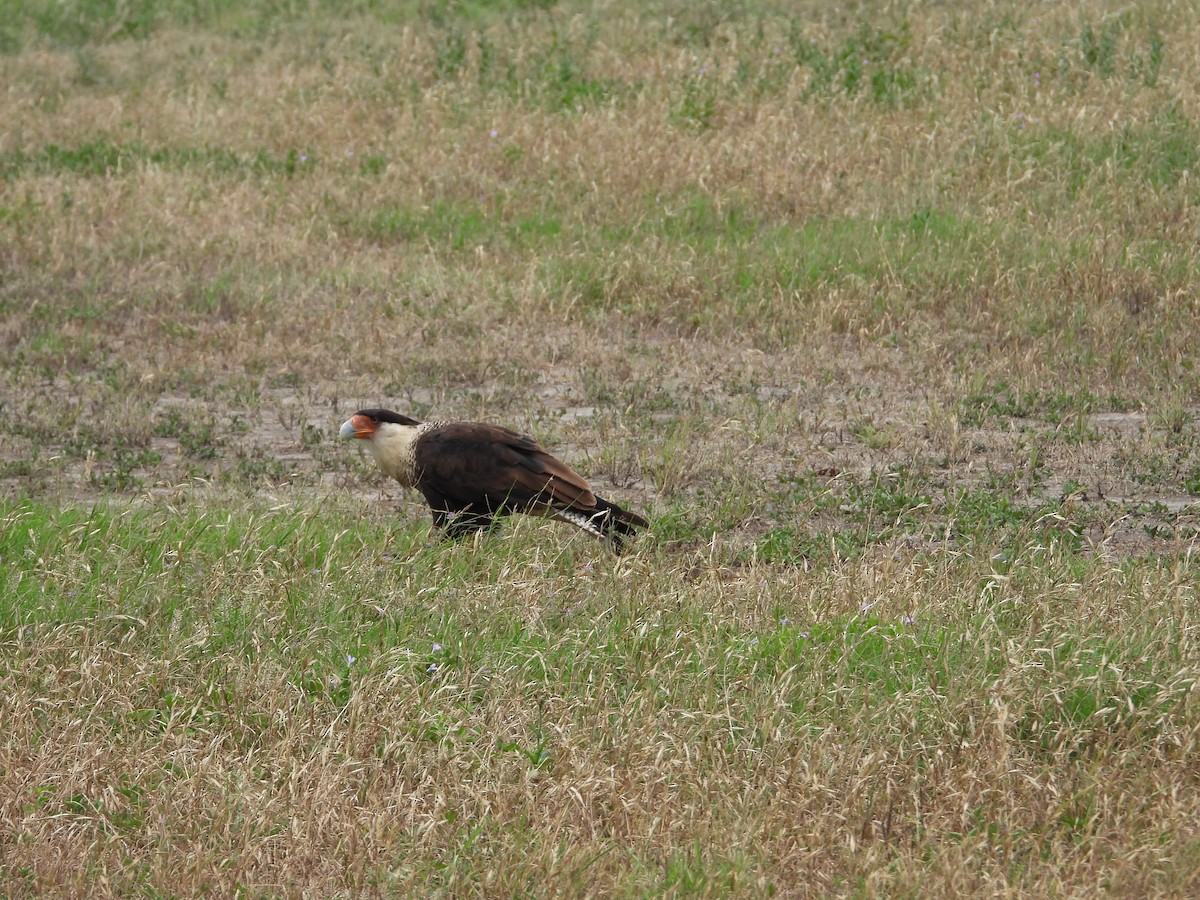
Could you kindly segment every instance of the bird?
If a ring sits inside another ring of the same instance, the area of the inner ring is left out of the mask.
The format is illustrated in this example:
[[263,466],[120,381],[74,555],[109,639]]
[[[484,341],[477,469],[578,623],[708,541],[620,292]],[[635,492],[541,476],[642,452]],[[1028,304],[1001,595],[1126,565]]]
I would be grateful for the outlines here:
[[424,497],[431,509],[434,527],[451,541],[491,528],[497,518],[517,513],[546,516],[571,524],[604,541],[619,554],[629,538],[650,525],[644,517],[596,495],[584,478],[546,451],[534,438],[496,425],[467,421],[421,421],[384,408],[360,409],[339,427],[340,438],[362,440],[384,474],[408,488],[416,488]]

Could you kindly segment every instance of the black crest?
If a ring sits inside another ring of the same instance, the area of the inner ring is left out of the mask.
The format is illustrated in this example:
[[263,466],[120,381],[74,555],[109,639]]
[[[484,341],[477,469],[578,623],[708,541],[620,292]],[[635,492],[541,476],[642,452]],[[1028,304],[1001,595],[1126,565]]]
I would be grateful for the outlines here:
[[420,421],[386,409],[379,408],[359,410],[355,415],[362,415],[377,421],[412,426],[423,424]]

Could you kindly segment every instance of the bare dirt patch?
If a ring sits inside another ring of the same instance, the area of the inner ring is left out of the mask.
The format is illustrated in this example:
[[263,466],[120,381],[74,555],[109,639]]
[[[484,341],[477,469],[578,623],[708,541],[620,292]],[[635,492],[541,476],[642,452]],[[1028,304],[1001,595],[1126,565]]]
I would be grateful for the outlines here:
[[[791,352],[748,351],[719,369],[704,365],[721,348],[694,339],[641,342],[640,361],[630,375],[654,408],[596,395],[584,371],[558,365],[520,385],[509,379],[439,389],[408,387],[401,394],[369,393],[361,381],[303,388],[261,384],[217,399],[197,393],[141,391],[140,424],[112,438],[88,427],[101,408],[83,403],[73,424],[63,431],[14,429],[4,441],[0,484],[7,496],[52,496],[63,502],[90,502],[113,494],[167,496],[188,482],[233,483],[253,491],[350,494],[366,501],[394,503],[409,515],[419,515],[419,505],[365,465],[353,446],[336,441],[336,427],[355,408],[381,404],[433,418],[476,416],[530,430],[587,473],[597,485],[659,515],[686,508],[702,535],[720,534],[735,545],[751,546],[770,530],[789,526],[816,537],[846,524],[840,504],[807,510],[778,498],[787,481],[812,477],[830,493],[900,471],[917,478],[935,500],[957,490],[986,490],[1022,506],[1057,505],[1091,550],[1115,556],[1185,550],[1197,539],[1197,499],[1189,493],[1190,439],[1142,410],[1074,413],[1062,421],[996,415],[974,425],[947,386],[923,383],[910,357],[869,345],[822,359],[820,379],[806,366],[798,371]],[[82,372],[68,384],[60,380],[0,397],[4,409],[52,401],[51,396],[89,384],[104,397],[103,383]],[[746,513],[739,518],[706,514],[724,495],[737,493]],[[937,545],[944,519],[932,510],[920,546]],[[1184,408],[1179,414],[1190,423],[1196,410]]]

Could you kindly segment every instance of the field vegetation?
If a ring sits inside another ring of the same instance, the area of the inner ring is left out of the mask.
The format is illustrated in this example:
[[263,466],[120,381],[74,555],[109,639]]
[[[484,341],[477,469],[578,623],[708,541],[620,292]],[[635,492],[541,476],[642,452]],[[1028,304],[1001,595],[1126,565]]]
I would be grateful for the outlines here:
[[[0,0],[0,892],[13,896],[709,896],[1196,895],[1200,890],[1200,621],[1194,552],[1200,528],[1200,262],[1200,8],[1189,2],[1023,4],[887,2],[444,0]],[[533,433],[613,499],[646,513],[653,527],[621,558],[561,525],[525,520],[458,546],[432,539],[426,511],[334,435],[359,406],[386,406],[420,417],[488,419]]]

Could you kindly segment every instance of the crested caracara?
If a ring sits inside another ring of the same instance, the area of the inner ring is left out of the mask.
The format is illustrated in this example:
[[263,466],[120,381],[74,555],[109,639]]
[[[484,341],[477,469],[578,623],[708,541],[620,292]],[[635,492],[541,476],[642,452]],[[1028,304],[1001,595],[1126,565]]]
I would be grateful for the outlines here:
[[382,471],[404,486],[420,490],[431,508],[434,525],[453,539],[490,527],[496,517],[515,512],[549,516],[574,525],[607,541],[619,553],[626,539],[649,524],[644,518],[596,495],[581,476],[545,451],[533,438],[495,425],[469,422],[422,422],[385,409],[362,409],[340,426],[339,437],[362,439]]

